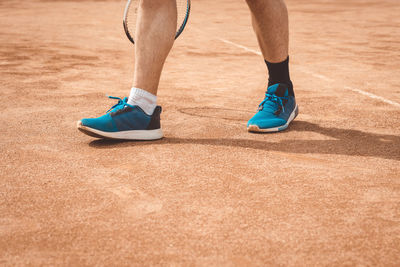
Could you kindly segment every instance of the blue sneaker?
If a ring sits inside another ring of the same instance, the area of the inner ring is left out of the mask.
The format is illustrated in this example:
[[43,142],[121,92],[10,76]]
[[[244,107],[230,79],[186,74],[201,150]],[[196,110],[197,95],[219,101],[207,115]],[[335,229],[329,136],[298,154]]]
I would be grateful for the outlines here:
[[151,116],[146,114],[140,107],[135,105],[133,106],[127,103],[128,98],[121,99],[121,98],[109,96],[110,98],[119,100],[117,104],[110,108],[105,115],[97,118],[86,118],[79,121],[77,123],[78,130],[90,136],[98,138],[124,139],[127,140],[152,140],[161,139],[163,135],[160,125],[161,106],[157,106]]
[[285,84],[276,84],[269,87],[268,88],[264,99],[259,106],[258,111],[248,122],[247,125],[248,131],[253,132],[276,132],[284,130],[288,127],[290,122],[298,115],[298,107],[295,100],[295,97],[288,95],[288,86]]

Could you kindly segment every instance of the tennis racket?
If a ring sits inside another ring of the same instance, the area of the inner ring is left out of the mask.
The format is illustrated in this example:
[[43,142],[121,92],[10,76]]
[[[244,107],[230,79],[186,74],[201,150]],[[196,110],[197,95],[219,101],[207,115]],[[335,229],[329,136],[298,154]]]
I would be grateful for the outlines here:
[[[124,15],[123,24],[125,32],[128,38],[133,44],[135,43],[134,39],[136,28],[137,12],[139,5],[140,0],[128,0],[125,8]],[[177,8],[177,33],[176,31],[175,39],[182,33],[188,21],[191,5],[191,0],[176,0]]]

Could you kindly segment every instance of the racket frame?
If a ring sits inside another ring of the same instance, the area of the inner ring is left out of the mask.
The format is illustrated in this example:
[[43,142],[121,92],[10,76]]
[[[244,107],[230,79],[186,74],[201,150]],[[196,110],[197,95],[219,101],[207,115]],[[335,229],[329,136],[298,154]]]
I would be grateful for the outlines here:
[[[135,44],[135,42],[129,31],[129,29],[127,23],[127,17],[132,0],[128,0],[124,12],[123,23],[123,27],[127,37],[131,43]],[[176,39],[180,36],[187,24],[189,18],[191,7],[191,0],[186,0],[187,2],[186,15],[184,20],[180,27],[176,33],[175,38]]]

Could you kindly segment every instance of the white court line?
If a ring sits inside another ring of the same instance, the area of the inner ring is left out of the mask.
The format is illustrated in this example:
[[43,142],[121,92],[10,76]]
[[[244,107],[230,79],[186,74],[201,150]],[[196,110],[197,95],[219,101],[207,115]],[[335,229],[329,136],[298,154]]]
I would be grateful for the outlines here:
[[388,104],[390,104],[394,106],[400,107],[400,103],[395,102],[387,99],[383,97],[370,93],[359,89],[350,87],[348,86],[344,86],[344,88],[351,91],[356,92],[363,95],[374,99],[379,100]]
[[[380,96],[355,88],[347,86],[344,86],[344,89],[361,94],[370,98],[382,101],[382,102],[398,107],[400,107],[400,103],[395,102]],[[225,39],[220,38],[216,38],[220,41],[234,46],[257,55],[262,55],[261,52],[252,49],[247,47],[230,41]],[[309,70],[302,68],[301,71],[308,74],[325,81],[328,82],[334,82],[334,80],[324,75],[319,74]]]
[[324,75],[319,74],[303,68],[303,66],[300,70],[300,71],[304,71],[303,72],[312,76],[318,78],[327,82],[334,82],[334,80]]
[[230,44],[237,47],[249,52],[256,54],[261,56],[262,55],[261,52],[248,48],[239,44],[234,43],[228,40],[220,38],[216,38],[219,40],[225,43]]

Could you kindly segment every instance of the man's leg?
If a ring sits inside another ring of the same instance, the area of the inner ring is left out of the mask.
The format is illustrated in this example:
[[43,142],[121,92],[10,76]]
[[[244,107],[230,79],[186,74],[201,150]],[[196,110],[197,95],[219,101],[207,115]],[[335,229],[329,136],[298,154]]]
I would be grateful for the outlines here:
[[135,41],[135,62],[133,88],[129,97],[128,103],[132,105],[138,105],[142,107],[147,114],[151,115],[156,105],[156,96],[160,78],[164,63],[173,45],[175,37],[177,21],[177,17],[176,0],[141,0],[138,12],[137,29]]
[[177,21],[176,0],[141,0],[138,12],[138,16],[135,49],[135,69],[133,86],[144,90],[156,96],[162,69],[165,61],[173,45],[175,37]]
[[294,97],[293,87],[289,73],[289,67],[288,46],[289,42],[288,25],[288,14],[286,6],[283,0],[246,0],[252,14],[252,22],[254,30],[257,36],[258,42],[268,68],[269,80],[268,88],[265,100],[260,104],[259,111],[248,123],[248,131],[269,132],[280,131],[286,129],[291,121],[297,116],[298,110]]
[[161,74],[164,63],[173,45],[176,29],[177,19],[176,0],[141,0],[138,10],[137,30],[135,34],[135,69],[133,85],[129,98],[121,99],[111,110],[101,117],[84,119],[78,122],[78,129],[88,135],[101,138],[125,139],[134,140],[155,140],[163,137],[160,124],[160,119],[161,107],[157,107],[156,102],[156,95]]
[[258,41],[265,60],[272,63],[278,63],[284,61],[288,56],[288,45],[289,41],[288,26],[288,14],[286,6],[283,0],[246,0],[252,14],[252,22],[253,28],[257,36]]

